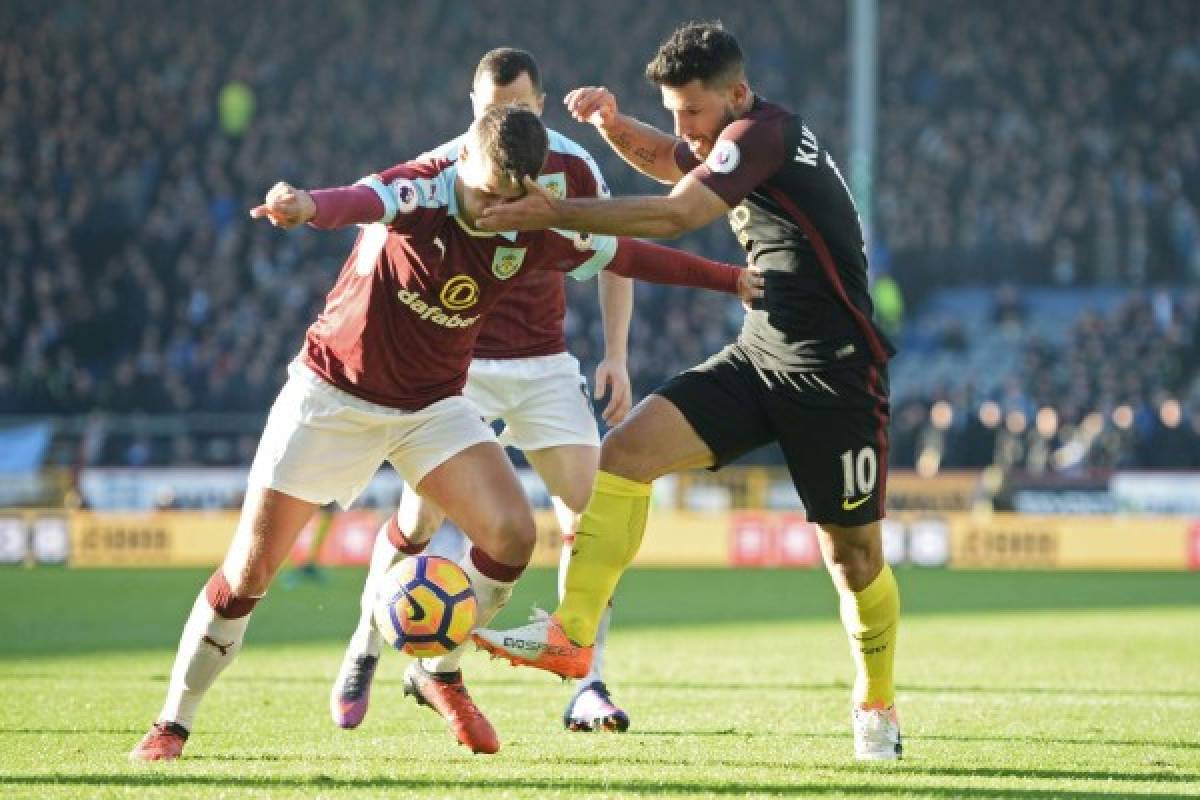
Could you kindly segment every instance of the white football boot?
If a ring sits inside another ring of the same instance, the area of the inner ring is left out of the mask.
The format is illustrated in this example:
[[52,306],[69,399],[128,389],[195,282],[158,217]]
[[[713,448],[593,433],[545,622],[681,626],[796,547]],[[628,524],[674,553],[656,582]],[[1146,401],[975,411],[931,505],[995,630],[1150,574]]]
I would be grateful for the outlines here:
[[854,737],[855,758],[859,760],[896,760],[902,758],[902,743],[899,720],[894,705],[886,708],[868,708],[856,707],[852,713],[852,725]]

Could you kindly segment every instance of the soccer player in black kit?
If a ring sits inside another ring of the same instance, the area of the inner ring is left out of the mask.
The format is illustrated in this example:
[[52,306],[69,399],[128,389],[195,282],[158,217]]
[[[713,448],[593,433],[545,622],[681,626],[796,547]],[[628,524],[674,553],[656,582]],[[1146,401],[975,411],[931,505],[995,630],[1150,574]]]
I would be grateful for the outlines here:
[[882,551],[881,520],[884,514],[889,415],[887,363],[894,350],[874,324],[862,230],[853,201],[832,156],[799,115],[756,96],[748,86],[740,45],[719,23],[690,23],[673,32],[645,70],[675,120],[674,137],[619,113],[614,95],[599,86],[577,89],[565,98],[572,115],[595,126],[621,157],[644,174],[674,186],[669,196],[558,200],[528,180],[526,198],[485,211],[479,225],[492,230],[559,228],[591,233],[673,238],[726,215],[751,264],[765,273],[766,295],[752,306],[736,341],[702,364],[670,379],[606,436],[592,497],[578,529],[564,596],[556,612],[512,631],[477,631],[476,640],[483,648],[517,663],[573,677],[586,671],[597,623],[620,576],[636,554],[644,531],[652,480],[674,471],[702,466],[715,469],[764,444],[779,441],[809,520],[815,523],[824,560],[836,586],[856,668],[852,714],[856,758],[891,760],[901,756],[901,737],[894,702],[893,665],[899,609],[898,589]]

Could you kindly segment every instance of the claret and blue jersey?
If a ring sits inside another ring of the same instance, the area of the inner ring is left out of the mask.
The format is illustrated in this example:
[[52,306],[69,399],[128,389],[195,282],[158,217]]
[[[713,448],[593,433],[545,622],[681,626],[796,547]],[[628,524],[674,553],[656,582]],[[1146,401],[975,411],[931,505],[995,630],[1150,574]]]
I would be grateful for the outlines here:
[[[491,359],[518,359],[557,354],[566,351],[564,320],[566,308],[565,280],[563,274],[542,270],[528,270],[516,277],[521,289],[512,291],[481,320],[475,350],[475,357]],[[607,197],[609,192],[598,166],[587,151],[568,137],[548,128],[548,152],[546,164],[537,181],[558,197]],[[457,161],[464,134],[426,153],[421,159],[436,158]]]
[[[384,214],[377,223],[363,227],[322,312],[307,333],[304,362],[329,383],[370,402],[401,409],[419,409],[462,390],[484,316],[512,290],[518,280],[534,272],[567,273],[578,279],[589,279],[610,264],[617,247],[615,238],[554,231],[491,234],[470,229],[459,216],[454,186],[458,168],[453,160],[435,157],[400,164],[359,182],[371,188],[383,203]],[[549,164],[544,177],[555,175]],[[561,338],[561,310],[557,334]]]

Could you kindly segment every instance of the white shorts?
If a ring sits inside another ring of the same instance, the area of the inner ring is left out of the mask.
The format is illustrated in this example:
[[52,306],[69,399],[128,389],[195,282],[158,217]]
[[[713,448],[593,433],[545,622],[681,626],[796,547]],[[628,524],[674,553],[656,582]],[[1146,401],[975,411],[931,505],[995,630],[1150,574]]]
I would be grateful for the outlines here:
[[336,389],[298,361],[289,366],[289,378],[272,407],[249,475],[250,486],[274,489],[307,502],[323,505],[335,501],[346,509],[367,486],[383,462],[388,460],[411,487],[417,485],[430,471],[470,446],[496,439],[491,429],[481,420],[476,409],[461,396],[446,398],[418,411],[410,412],[376,405]]
[[599,446],[600,442],[587,383],[581,374],[578,359],[566,352],[552,355],[518,359],[476,359],[472,361],[463,394],[489,423],[499,419],[505,424],[500,439],[501,444],[528,451],[567,445]]

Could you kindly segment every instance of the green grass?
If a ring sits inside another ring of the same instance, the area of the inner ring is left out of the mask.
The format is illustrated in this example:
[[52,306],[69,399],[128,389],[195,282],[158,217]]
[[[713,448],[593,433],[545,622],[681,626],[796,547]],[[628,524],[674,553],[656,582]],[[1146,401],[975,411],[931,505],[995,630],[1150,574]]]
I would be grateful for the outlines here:
[[[622,587],[609,657],[609,684],[633,716],[634,730],[625,736],[565,734],[558,719],[570,688],[541,673],[518,671],[472,654],[465,665],[473,693],[501,733],[505,748],[495,757],[472,756],[452,742],[438,717],[401,697],[402,656],[386,659],[367,720],[359,731],[337,731],[327,719],[327,693],[357,607],[357,571],[334,572],[325,587],[274,588],[251,624],[247,648],[210,694],[181,763],[135,767],[124,758],[159,708],[179,628],[205,574],[198,571],[0,570],[0,797],[291,798],[409,797],[870,797],[989,798],[1198,797],[1200,789],[1200,576],[1178,574],[965,573],[909,570],[900,573],[905,609],[898,668],[907,753],[899,765],[858,765],[851,760],[847,718],[849,662],[827,577],[818,572],[645,570],[629,573]],[[554,577],[549,571],[531,571],[502,620],[516,623],[534,600],[549,601]]]

